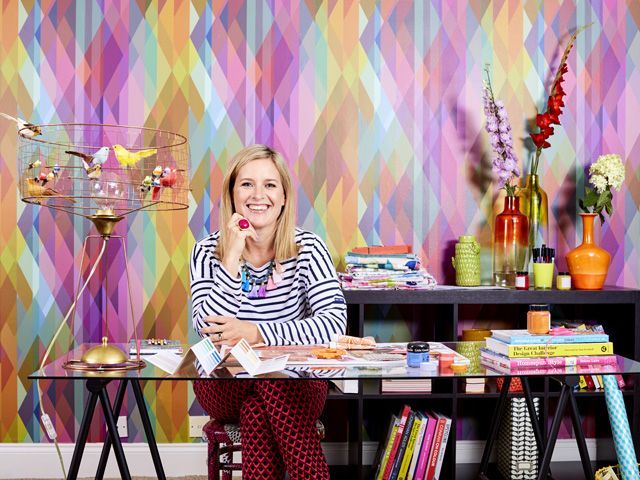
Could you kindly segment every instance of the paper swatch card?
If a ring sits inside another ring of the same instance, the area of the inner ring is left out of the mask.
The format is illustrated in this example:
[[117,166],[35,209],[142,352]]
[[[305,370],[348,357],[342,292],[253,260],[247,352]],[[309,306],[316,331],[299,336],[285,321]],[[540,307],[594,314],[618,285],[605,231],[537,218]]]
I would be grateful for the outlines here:
[[289,355],[284,355],[265,360],[261,360],[245,339],[242,339],[232,348],[230,352],[240,364],[251,376],[283,370],[286,366]]
[[207,375],[209,375],[218,365],[222,363],[223,359],[215,346],[209,337],[205,337],[205,338],[190,348],[190,349],[196,357]]
[[183,357],[181,357],[173,353],[163,351],[158,354],[145,357],[145,360],[154,365],[171,374],[174,374],[197,359],[205,372],[208,375],[227,358],[230,352],[228,352],[223,358],[209,337],[207,337],[191,347]]

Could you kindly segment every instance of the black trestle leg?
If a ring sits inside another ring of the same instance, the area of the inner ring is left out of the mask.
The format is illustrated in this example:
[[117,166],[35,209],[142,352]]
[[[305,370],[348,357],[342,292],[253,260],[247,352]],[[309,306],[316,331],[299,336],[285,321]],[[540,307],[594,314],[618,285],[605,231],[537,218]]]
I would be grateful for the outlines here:
[[[111,447],[111,437],[108,435],[104,442],[96,474],[96,480],[103,480],[104,475]],[[113,409],[115,418],[118,418],[120,413],[128,380],[125,378],[120,381]]]
[[568,399],[569,393],[569,387],[564,383],[563,383],[556,411],[553,420],[543,457],[538,474],[538,480],[543,480],[547,476],[549,469],[551,459],[559,431],[562,419]]
[[487,478],[486,476],[493,447],[497,438],[499,424],[504,412],[508,396],[508,393],[511,382],[511,377],[504,377],[504,379],[498,402],[489,428],[489,434],[484,449],[479,472],[478,478]]
[[581,424],[579,414],[575,397],[570,387],[568,387],[569,406],[574,432],[582,463],[585,478],[594,478],[594,476],[583,430]]
[[90,392],[82,419],[79,433],[74,450],[67,477],[68,480],[76,480],[78,473],[81,460],[83,454],[87,439],[90,426],[93,416],[98,398],[97,392]]
[[[539,456],[538,457],[538,468],[540,468],[545,447],[545,440],[542,433],[540,421],[535,412],[535,406],[529,383],[529,379],[526,377],[521,377],[521,380],[529,414],[531,420],[538,449]],[[550,468],[549,469],[549,477],[552,478]]]
[[98,392],[108,429],[108,433],[111,439],[116,459],[119,469],[122,480],[131,480],[130,472],[129,471],[121,442],[117,430],[117,425],[105,387]]
[[130,381],[132,387],[143,426],[158,479],[162,480],[166,479],[154,434],[151,424],[146,405],[141,387],[138,380],[135,379]]

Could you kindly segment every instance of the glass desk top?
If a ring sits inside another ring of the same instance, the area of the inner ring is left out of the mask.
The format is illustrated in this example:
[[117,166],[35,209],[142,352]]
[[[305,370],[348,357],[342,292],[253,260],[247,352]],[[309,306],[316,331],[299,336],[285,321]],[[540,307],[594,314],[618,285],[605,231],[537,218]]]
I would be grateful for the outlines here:
[[[64,363],[71,359],[79,359],[84,351],[93,345],[86,344],[48,364],[43,368],[29,375],[28,379],[65,379],[74,380],[127,378],[142,380],[163,380],[226,379],[298,379],[302,378],[315,379],[388,379],[500,377],[509,376],[561,376],[591,374],[640,374],[640,363],[631,359],[616,355],[615,364],[565,367],[561,368],[546,368],[512,369],[497,367],[489,368],[481,363],[479,346],[485,342],[445,342],[438,344],[457,352],[456,359],[463,360],[458,355],[464,356],[469,361],[465,372],[455,372],[450,368],[431,370],[407,367],[404,361],[389,362],[389,365],[380,365],[380,361],[373,365],[292,365],[284,370],[252,377],[245,372],[232,358],[207,376],[196,362],[173,374],[168,373],[148,362],[145,367],[137,370],[113,371],[82,371],[63,368]],[[291,354],[297,347],[284,347],[281,351],[276,347],[271,347],[267,350],[272,353]],[[300,347],[307,350],[311,347]],[[141,355],[142,360],[147,356]]]

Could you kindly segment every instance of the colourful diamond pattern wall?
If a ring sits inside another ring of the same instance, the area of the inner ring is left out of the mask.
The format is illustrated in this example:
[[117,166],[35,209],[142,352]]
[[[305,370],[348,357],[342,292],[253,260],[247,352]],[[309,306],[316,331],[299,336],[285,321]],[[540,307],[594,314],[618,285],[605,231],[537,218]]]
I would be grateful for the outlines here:
[[[491,229],[498,195],[491,179],[489,146],[483,127],[481,92],[483,67],[489,63],[496,93],[506,104],[525,171],[529,162],[523,143],[526,121],[544,101],[545,91],[569,32],[581,25],[594,22],[579,38],[568,62],[566,109],[541,163],[542,183],[550,197],[551,239],[561,257],[579,240],[580,228],[575,226],[576,194],[584,188],[584,169],[602,153],[617,152],[624,156],[628,181],[614,197],[615,214],[601,230],[602,245],[613,254],[609,284],[639,286],[640,190],[640,64],[640,4],[636,1],[465,2],[443,1],[283,2],[127,1],[3,1],[0,8],[0,109],[38,123],[77,122],[115,123],[167,129],[188,136],[191,150],[191,207],[188,212],[138,214],[117,228],[126,236],[135,308],[141,335],[195,340],[189,326],[188,258],[193,242],[215,228],[221,176],[229,157],[246,144],[267,143],[283,152],[295,175],[299,224],[324,236],[336,260],[354,245],[409,243],[428,260],[428,267],[441,282],[451,280],[450,248],[459,234],[474,233],[485,247],[485,266],[490,266]],[[4,120],[0,127],[0,305],[0,439],[6,442],[41,441],[34,385],[25,377],[35,370],[58,323],[71,304],[79,265],[77,254],[90,225],[63,214],[21,203],[17,195],[16,130]],[[161,442],[187,439],[187,410],[198,410],[186,383],[148,383],[145,387]],[[98,283],[92,284],[81,303],[74,332],[67,328],[54,353],[61,355],[72,334],[78,341],[97,341],[101,335],[99,302],[112,311],[126,311],[126,289],[120,276],[118,292],[103,301]],[[45,402],[63,442],[73,440],[83,407],[82,390],[68,383],[45,384]],[[111,335],[124,339],[132,334],[125,315],[112,324]],[[124,275],[122,260],[113,261],[111,275]],[[101,438],[100,427],[96,421],[89,440]],[[130,425],[130,441],[143,436]]]

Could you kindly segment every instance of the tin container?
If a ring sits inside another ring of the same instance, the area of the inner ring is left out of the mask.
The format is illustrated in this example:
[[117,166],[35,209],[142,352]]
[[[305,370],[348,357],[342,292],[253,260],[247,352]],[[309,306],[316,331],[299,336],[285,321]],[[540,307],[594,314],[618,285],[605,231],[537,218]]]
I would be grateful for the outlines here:
[[422,341],[416,341],[407,343],[407,366],[413,368],[419,368],[423,362],[429,362],[430,358],[429,351],[429,343]]

